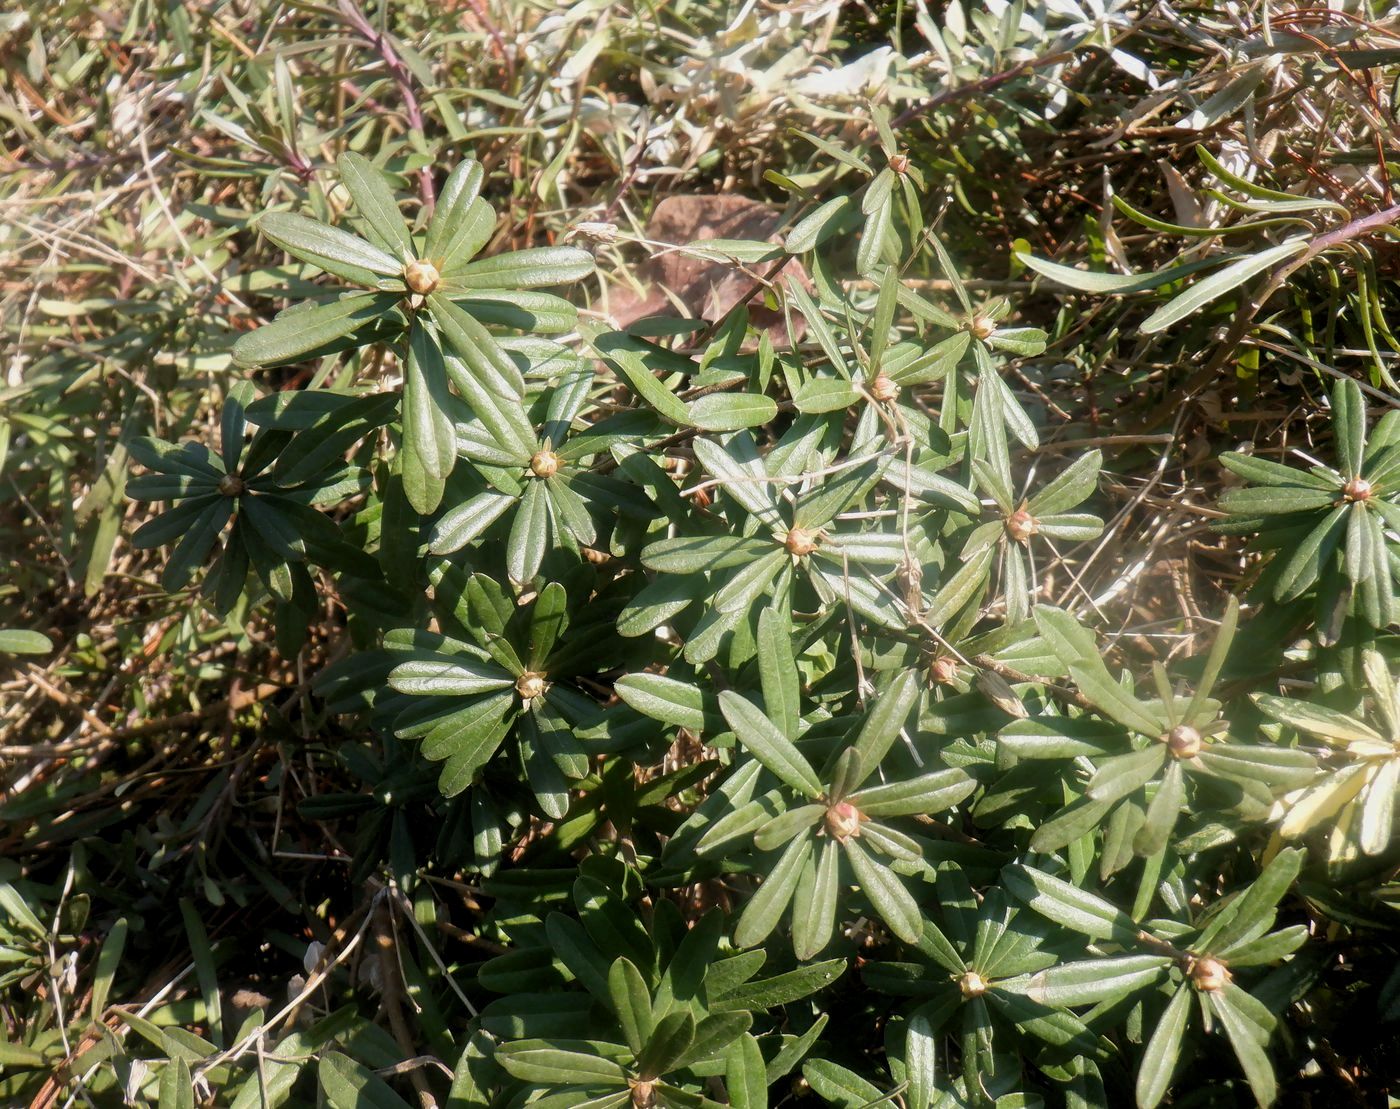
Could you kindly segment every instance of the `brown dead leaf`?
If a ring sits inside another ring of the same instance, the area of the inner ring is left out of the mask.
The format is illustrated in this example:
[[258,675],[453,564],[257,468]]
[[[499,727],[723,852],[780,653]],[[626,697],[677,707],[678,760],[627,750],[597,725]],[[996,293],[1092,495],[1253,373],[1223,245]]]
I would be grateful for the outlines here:
[[[613,286],[610,315],[619,328],[649,316],[690,316],[712,322],[721,319],[739,303],[748,303],[753,326],[767,330],[775,345],[788,345],[789,337],[783,315],[764,306],[763,287],[754,279],[753,271],[766,275],[773,262],[747,269],[723,262],[700,259],[677,252],[659,252],[640,267],[637,275],[647,286],[644,295],[627,286]],[[777,242],[781,211],[770,205],[737,195],[681,195],[664,198],[657,206],[646,228],[646,236],[652,241],[680,246],[697,240],[736,239]],[[800,262],[793,258],[768,280],[778,282],[791,275],[810,288],[810,282]],[[799,321],[797,340],[806,329]]]

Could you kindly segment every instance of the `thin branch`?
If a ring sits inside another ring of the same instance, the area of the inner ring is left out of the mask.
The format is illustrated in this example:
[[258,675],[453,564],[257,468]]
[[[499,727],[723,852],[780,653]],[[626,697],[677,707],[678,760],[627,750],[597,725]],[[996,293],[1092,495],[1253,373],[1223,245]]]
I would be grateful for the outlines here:
[[[387,34],[376,30],[354,0],[339,0],[338,7],[346,22],[378,53],[398,88],[410,128],[421,137],[425,133],[423,115],[416,95],[412,76]],[[418,170],[419,189],[426,212],[430,216],[435,206],[435,190],[430,170],[425,166]]]

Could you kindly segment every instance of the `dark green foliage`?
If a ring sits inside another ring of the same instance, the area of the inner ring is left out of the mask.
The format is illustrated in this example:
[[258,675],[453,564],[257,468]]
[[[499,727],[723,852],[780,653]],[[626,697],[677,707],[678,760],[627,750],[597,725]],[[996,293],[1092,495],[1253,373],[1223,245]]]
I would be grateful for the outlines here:
[[[1089,3],[798,5],[384,5],[237,11],[184,4],[0,17],[10,144],[73,226],[31,217],[35,195],[0,196],[25,236],[25,293],[0,423],[1,502],[20,532],[1,625],[0,758],[18,760],[0,811],[0,1103],[499,1109],[1219,1105],[1385,1098],[1400,1012],[1394,936],[1400,744],[1395,588],[1400,571],[1400,435],[1385,235],[1399,217],[1384,164],[1397,56],[1377,3],[1335,14]],[[731,215],[738,188],[771,203]]]

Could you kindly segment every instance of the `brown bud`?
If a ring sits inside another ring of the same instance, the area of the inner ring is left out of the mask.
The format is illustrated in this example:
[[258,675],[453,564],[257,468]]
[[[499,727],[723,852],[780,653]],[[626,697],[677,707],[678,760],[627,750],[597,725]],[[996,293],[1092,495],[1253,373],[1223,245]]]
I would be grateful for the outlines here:
[[549,450],[542,450],[533,455],[530,461],[530,468],[535,477],[546,478],[553,476],[559,469],[561,461],[557,454]]
[[405,282],[414,293],[425,296],[435,291],[439,284],[440,276],[438,269],[431,262],[420,259],[409,263],[404,267],[403,274]]
[[1371,483],[1363,477],[1357,476],[1347,481],[1342,490],[1345,498],[1352,502],[1369,500],[1372,496],[1373,492]]
[[860,825],[863,816],[856,807],[848,802],[838,802],[828,808],[825,819],[827,830],[832,837],[840,841],[859,835]]
[[891,154],[888,163],[890,167],[896,174],[903,175],[908,171],[910,161],[908,155],[901,153]]
[[876,401],[886,403],[894,401],[899,395],[899,386],[881,370],[869,385],[869,392]]
[[515,684],[516,689],[521,698],[527,702],[539,697],[544,693],[546,683],[544,674],[528,671],[519,676]]
[[242,494],[245,489],[245,484],[241,477],[234,474],[227,474],[220,479],[217,490],[223,495],[233,497]]
[[656,1103],[653,1081],[635,1079],[630,1082],[631,1092],[631,1103],[635,1109],[652,1109]]
[[816,550],[818,543],[817,533],[798,527],[792,527],[784,540],[784,545],[789,553],[797,557],[804,557]]
[[1019,509],[1006,518],[1004,527],[1007,533],[1013,540],[1025,544],[1038,530],[1038,521],[1028,512],[1024,509]]
[[991,337],[996,331],[996,321],[988,316],[979,314],[972,317],[966,325],[967,329],[975,338],[985,341]]
[[1164,738],[1170,752],[1175,758],[1184,759],[1195,757],[1200,752],[1202,745],[1201,736],[1195,728],[1185,724],[1181,724],[1174,727]]
[[1190,966],[1189,974],[1193,983],[1197,989],[1207,992],[1218,991],[1231,981],[1232,976],[1223,962],[1210,956],[1205,956],[1193,960]]
[[987,992],[988,984],[976,971],[968,970],[957,980],[960,991],[965,999],[970,999],[981,996]]
[[957,663],[952,657],[947,655],[935,658],[930,666],[929,677],[932,683],[938,685],[947,685],[952,683],[957,673]]

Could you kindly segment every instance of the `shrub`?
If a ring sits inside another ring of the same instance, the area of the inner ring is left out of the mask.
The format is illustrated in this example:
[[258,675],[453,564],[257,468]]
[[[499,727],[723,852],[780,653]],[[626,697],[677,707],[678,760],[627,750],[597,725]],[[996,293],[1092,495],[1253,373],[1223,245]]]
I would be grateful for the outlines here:
[[[1400,990],[1391,923],[1400,715],[1394,672],[1397,428],[1389,367],[1384,235],[1398,218],[1385,173],[1345,186],[1339,169],[1383,143],[1379,85],[1394,33],[1376,22],[1246,7],[1225,60],[1200,52],[1227,14],[1061,4],[872,10],[888,46],[836,66],[796,12],[674,14],[477,4],[459,17],[483,56],[453,52],[454,23],[430,9],[370,17],[349,1],[295,10],[269,63],[212,13],[149,14],[179,42],[174,93],[201,105],[177,130],[221,135],[233,148],[172,147],[203,191],[174,211],[142,148],[166,256],[191,259],[164,291],[46,301],[45,313],[84,320],[77,337],[25,336],[5,463],[30,532],[79,471],[98,474],[47,554],[17,557],[17,612],[48,629],[0,631],[0,652],[55,661],[22,671],[49,703],[6,710],[7,756],[28,760],[4,809],[13,856],[0,870],[0,953],[7,996],[0,1089],[14,1103],[302,1105],[609,1107],[1116,1104],[1380,1095]],[[697,184],[747,158],[770,200],[765,230],[657,244],[629,210],[683,137]],[[746,291],[672,290],[684,311],[621,321],[609,310],[638,248],[722,266]],[[1117,112],[1185,111],[1159,140],[1175,215],[1163,217]],[[1119,159],[1100,218],[1041,211],[1044,176],[1079,204],[1090,187],[1063,167]],[[815,71],[769,108],[792,130],[773,133],[722,73],[756,89],[760,61]],[[623,126],[587,88],[595,64],[599,92],[672,103],[659,137],[639,114]],[[1310,87],[1320,82],[1351,100],[1322,139]],[[372,80],[335,60],[348,45],[373,52]],[[224,69],[208,80],[190,60],[217,42]],[[746,122],[754,132],[712,158],[715,137]],[[62,55],[75,82],[99,55]],[[115,388],[111,412],[83,391]]]

